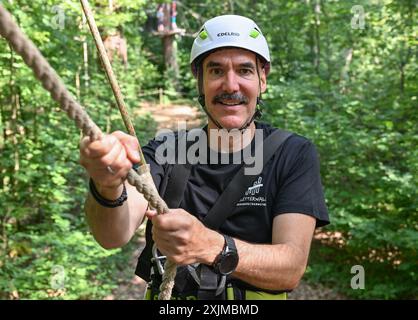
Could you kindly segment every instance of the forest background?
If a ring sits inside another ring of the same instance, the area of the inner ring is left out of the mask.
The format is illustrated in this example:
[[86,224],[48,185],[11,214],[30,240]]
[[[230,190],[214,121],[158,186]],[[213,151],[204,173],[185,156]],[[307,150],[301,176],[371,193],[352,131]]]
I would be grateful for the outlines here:
[[[205,20],[216,15],[232,13],[247,16],[255,20],[268,40],[272,57],[272,69],[268,82],[263,120],[273,125],[305,136],[315,143],[320,154],[322,179],[332,224],[316,233],[305,281],[327,285],[351,298],[404,299],[417,298],[417,245],[418,241],[417,188],[418,157],[417,110],[418,82],[416,1],[402,0],[339,1],[335,0],[263,1],[242,0],[238,1],[177,1],[177,26],[185,31],[172,37],[177,69],[168,68],[161,39],[157,33],[156,10],[161,1],[129,0],[98,0],[90,1],[103,36],[119,30],[127,42],[128,65],[115,57],[113,64],[125,98],[134,115],[141,101],[159,104],[161,99],[155,92],[164,92],[163,104],[182,103],[197,106],[196,84],[189,67],[189,55],[193,37]],[[83,207],[87,189],[87,176],[78,162],[78,145],[80,134],[34,78],[32,72],[10,48],[4,38],[0,41],[0,299],[102,299],[117,286],[117,271],[125,269],[134,244],[115,250],[104,250],[92,238],[85,221]],[[72,0],[2,0],[1,4],[8,9],[25,32],[41,50],[72,92],[102,129],[108,132],[124,128],[83,16],[79,1]],[[150,115],[135,116],[134,122],[142,145],[155,135],[156,120]],[[363,268],[365,277],[364,288],[353,289],[353,280],[359,268]]]

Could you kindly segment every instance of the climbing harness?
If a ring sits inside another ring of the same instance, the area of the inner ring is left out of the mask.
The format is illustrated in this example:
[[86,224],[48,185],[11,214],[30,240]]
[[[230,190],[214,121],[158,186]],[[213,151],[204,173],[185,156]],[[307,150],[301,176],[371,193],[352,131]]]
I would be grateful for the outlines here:
[[[238,281],[232,281],[229,276],[221,276],[210,267],[202,264],[191,265],[178,267],[176,280],[173,292],[173,299],[194,299],[205,300],[212,299],[229,300],[252,299],[277,300],[286,299],[286,292],[267,292]],[[236,204],[254,180],[256,176],[243,174],[246,166],[242,166],[229,183],[202,221],[205,226],[217,231],[225,221],[235,213]],[[153,244],[151,231],[152,223],[148,220],[146,228],[146,245],[139,258],[135,273],[148,282],[145,299],[153,300],[158,293],[158,284],[164,273],[162,262],[165,257],[160,255]],[[161,184],[162,196],[170,208],[178,208],[182,201],[191,169],[189,164],[174,164],[169,166]],[[263,143],[255,147],[255,154],[263,154],[263,168],[271,160],[275,153],[284,142],[293,135],[288,131],[276,130],[265,139]],[[188,134],[181,130],[177,139],[189,140],[182,135]],[[240,286],[234,285],[238,282]]]
[[[43,87],[51,94],[51,96],[75,123],[85,136],[89,136],[91,141],[99,140],[104,136],[100,129],[92,120],[84,109],[74,98],[69,92],[62,81],[37,48],[23,33],[13,20],[9,12],[0,4],[0,35],[4,37],[13,49],[22,57],[24,61],[34,72],[36,78],[41,82]],[[146,163],[142,154],[141,161],[137,170],[130,169],[127,178],[128,182],[136,188],[159,214],[163,214],[169,211],[169,207],[159,195],[152,178],[149,167]],[[165,266],[165,271],[160,288],[159,300],[169,300],[171,296],[171,292],[174,285],[174,280],[176,272],[176,265],[167,259]],[[81,0],[83,5],[88,5],[87,0]],[[142,153],[141,148],[139,148],[140,155]]]

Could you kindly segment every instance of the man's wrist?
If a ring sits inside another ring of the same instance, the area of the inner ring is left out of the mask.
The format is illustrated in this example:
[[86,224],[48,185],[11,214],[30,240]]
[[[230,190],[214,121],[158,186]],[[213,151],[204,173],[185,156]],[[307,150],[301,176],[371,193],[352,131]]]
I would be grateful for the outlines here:
[[95,185],[98,192],[105,198],[111,200],[115,200],[119,198],[119,197],[122,193],[124,188],[123,184],[121,184],[115,187],[108,187],[102,186],[98,183],[94,182]]
[[122,186],[122,191],[119,196],[115,199],[110,199],[105,196],[99,192],[94,182],[90,177],[89,186],[90,192],[92,196],[96,201],[99,204],[104,207],[111,208],[115,208],[123,205],[123,204],[127,199],[127,193],[126,188],[124,184]]
[[205,241],[204,255],[203,255],[201,263],[212,266],[213,264],[216,259],[216,258],[222,250],[224,246],[225,241],[223,236],[219,233],[210,229],[209,228],[210,233],[209,237],[209,241]]

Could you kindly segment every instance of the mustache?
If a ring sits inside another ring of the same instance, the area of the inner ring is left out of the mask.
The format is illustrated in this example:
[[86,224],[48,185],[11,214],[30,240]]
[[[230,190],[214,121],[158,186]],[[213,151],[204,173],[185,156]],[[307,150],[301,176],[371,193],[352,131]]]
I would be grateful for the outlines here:
[[223,102],[221,101],[224,100],[236,100],[243,104],[248,104],[249,100],[246,96],[240,93],[231,93],[233,94],[225,93],[221,93],[223,94],[216,95],[213,99],[213,103]]

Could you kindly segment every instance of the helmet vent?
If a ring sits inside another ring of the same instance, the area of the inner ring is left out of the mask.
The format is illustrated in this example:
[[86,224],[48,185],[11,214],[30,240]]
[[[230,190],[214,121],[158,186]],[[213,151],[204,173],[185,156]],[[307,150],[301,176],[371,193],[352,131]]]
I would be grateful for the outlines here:
[[250,35],[251,36],[249,37],[256,38],[260,35],[260,31],[256,28],[255,28],[250,32],[249,36]]
[[208,38],[208,34],[206,30],[202,29],[203,30],[199,33],[199,37],[203,40],[206,40],[204,39]]

